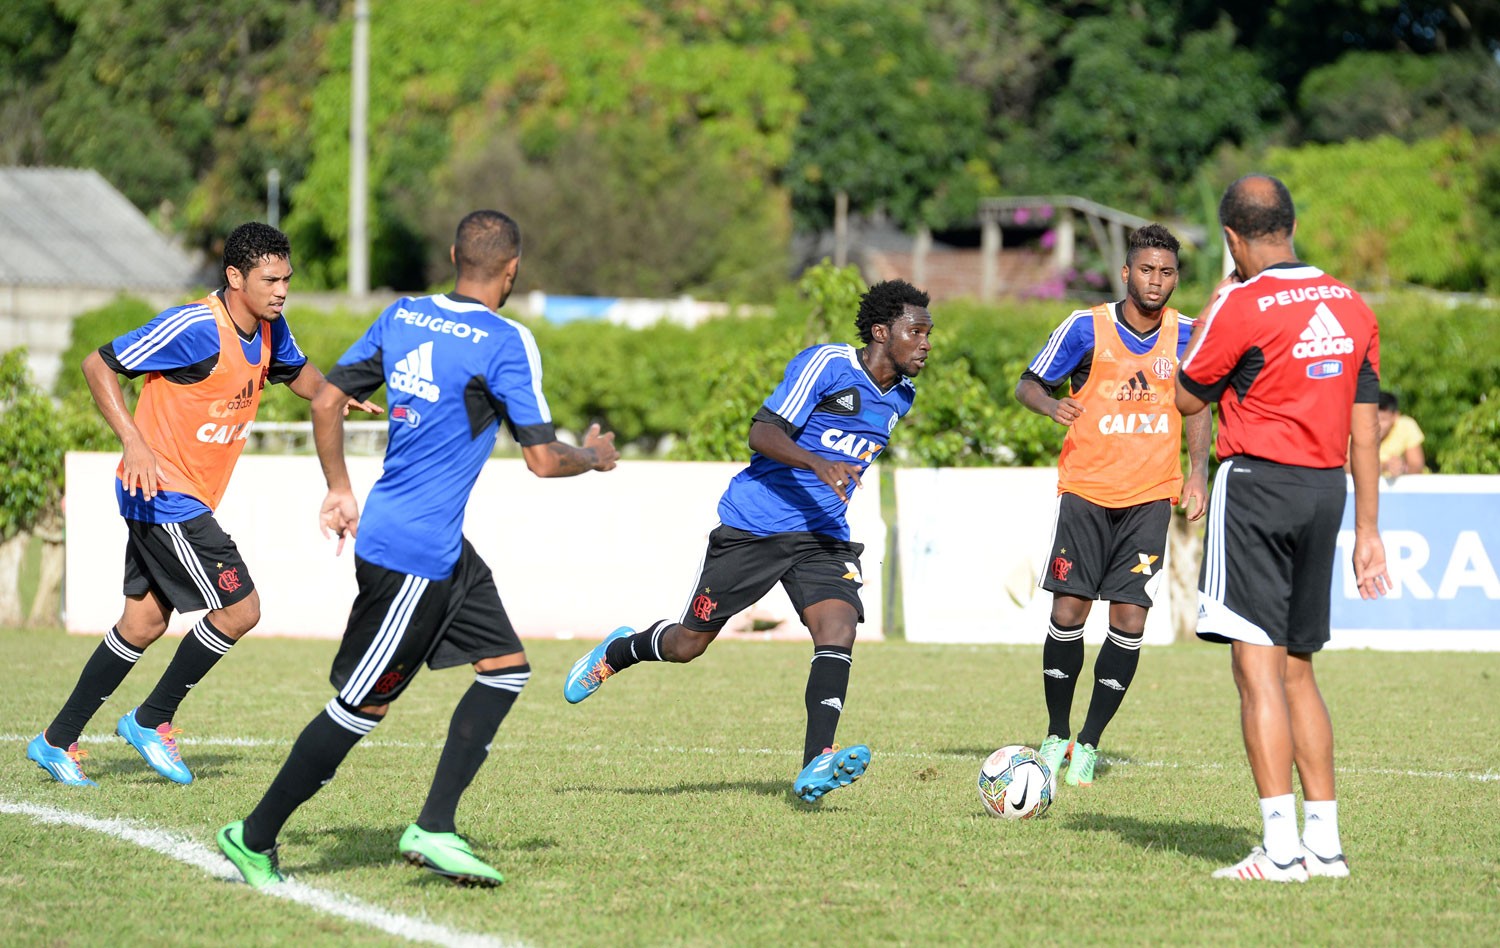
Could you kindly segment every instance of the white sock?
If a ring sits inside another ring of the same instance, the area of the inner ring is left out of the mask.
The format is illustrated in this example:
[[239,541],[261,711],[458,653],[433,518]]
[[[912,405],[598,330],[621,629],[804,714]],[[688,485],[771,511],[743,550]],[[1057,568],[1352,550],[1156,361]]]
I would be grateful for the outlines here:
[[1263,847],[1270,859],[1280,865],[1285,865],[1300,857],[1297,827],[1295,798],[1291,793],[1259,800],[1264,826]]
[[1309,850],[1322,857],[1331,858],[1342,854],[1337,817],[1337,800],[1319,801],[1308,801],[1303,803],[1304,821],[1303,842]]

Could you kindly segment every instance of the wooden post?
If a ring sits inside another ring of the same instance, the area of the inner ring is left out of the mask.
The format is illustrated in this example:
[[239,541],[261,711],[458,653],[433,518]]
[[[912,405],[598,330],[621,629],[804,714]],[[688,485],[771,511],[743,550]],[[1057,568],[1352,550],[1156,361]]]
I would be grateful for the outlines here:
[[912,259],[912,283],[920,289],[926,289],[928,280],[927,271],[927,263],[932,244],[932,234],[930,228],[924,224],[919,226],[913,242]]
[[981,274],[980,299],[984,301],[992,301],[998,296],[999,286],[999,259],[1003,237],[996,212],[988,212],[983,214],[981,221]]
[[848,193],[840,189],[835,196],[834,233],[834,266],[843,267],[848,263]]

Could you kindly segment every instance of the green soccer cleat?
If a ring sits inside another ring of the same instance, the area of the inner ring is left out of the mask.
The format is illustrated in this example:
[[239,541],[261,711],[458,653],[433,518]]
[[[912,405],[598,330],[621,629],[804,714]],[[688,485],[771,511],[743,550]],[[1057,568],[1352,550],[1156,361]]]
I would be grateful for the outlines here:
[[400,852],[407,861],[450,879],[460,885],[489,887],[498,886],[505,880],[498,871],[475,857],[467,840],[456,833],[430,833],[413,824],[404,831],[399,844]]
[[244,821],[236,821],[221,828],[217,835],[218,847],[241,874],[247,884],[259,889],[286,881],[279,869],[277,848],[265,853],[252,850],[245,846],[243,839]]
[[1094,779],[1094,774],[1098,756],[1097,748],[1091,745],[1075,742],[1072,748],[1069,764],[1065,778],[1065,782],[1070,786],[1090,786]]
[[1055,793],[1059,775],[1068,756],[1070,745],[1069,739],[1053,735],[1049,735],[1041,745],[1037,755],[1047,767],[1052,788]]

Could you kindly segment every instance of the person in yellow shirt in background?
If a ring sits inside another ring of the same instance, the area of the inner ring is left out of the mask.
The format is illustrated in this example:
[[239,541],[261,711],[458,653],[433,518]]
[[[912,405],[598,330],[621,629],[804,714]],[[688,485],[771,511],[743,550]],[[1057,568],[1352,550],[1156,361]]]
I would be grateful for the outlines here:
[[1399,398],[1394,392],[1382,391],[1378,395],[1379,451],[1380,470],[1383,476],[1392,478],[1405,474],[1418,474],[1427,472],[1423,447],[1424,435],[1414,419],[1399,412]]

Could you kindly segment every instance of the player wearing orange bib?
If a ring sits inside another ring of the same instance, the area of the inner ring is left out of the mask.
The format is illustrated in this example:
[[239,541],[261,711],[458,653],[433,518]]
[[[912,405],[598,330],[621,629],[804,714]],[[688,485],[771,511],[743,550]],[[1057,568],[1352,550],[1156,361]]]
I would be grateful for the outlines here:
[[[1099,738],[1122,702],[1136,671],[1146,616],[1162,578],[1171,506],[1182,498],[1192,521],[1203,516],[1207,490],[1206,469],[1211,423],[1206,412],[1184,422],[1174,403],[1176,367],[1190,337],[1194,323],[1166,305],[1177,284],[1179,242],[1166,228],[1154,223],[1133,232],[1122,273],[1128,291],[1124,300],[1072,313],[1054,332],[1018,382],[1015,394],[1020,403],[1068,428],[1059,462],[1059,504],[1053,541],[1041,586],[1054,594],[1043,654],[1044,693],[1050,719],[1049,734],[1039,752],[1055,776],[1068,757],[1067,784],[1085,787],[1093,782]],[[1095,682],[1085,724],[1070,747],[1070,710],[1084,659],[1083,627],[1095,598],[1110,602],[1108,634],[1094,665]],[[1191,469],[1185,485],[1179,455],[1185,427]],[[1068,381],[1069,393],[1059,399],[1050,394]]]
[[[223,261],[226,286],[203,299],[170,309],[88,355],[82,366],[93,397],[124,448],[114,487],[127,530],[123,613],[85,666],[69,698],[50,725],[28,744],[28,756],[57,781],[74,786],[94,786],[81,770],[77,742],[84,726],[117,688],[147,648],[166,631],[172,611],[209,610],[184,638],[163,676],[145,702],[120,717],[116,730],[160,774],[179,784],[193,779],[178,750],[172,719],[187,694],[259,619],[259,596],[237,548],[213,516],[246,441],[266,384],[279,382],[310,401],[324,378],[302,353],[281,315],[292,271],[288,239],[272,226],[251,222],[236,228],[226,240]],[[145,378],[133,418],[127,409],[116,374]],[[350,403],[379,412],[375,405]]]

